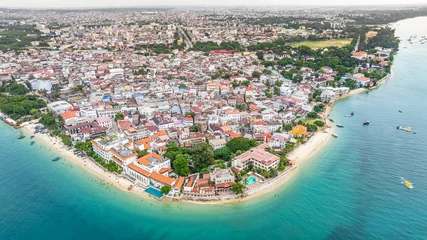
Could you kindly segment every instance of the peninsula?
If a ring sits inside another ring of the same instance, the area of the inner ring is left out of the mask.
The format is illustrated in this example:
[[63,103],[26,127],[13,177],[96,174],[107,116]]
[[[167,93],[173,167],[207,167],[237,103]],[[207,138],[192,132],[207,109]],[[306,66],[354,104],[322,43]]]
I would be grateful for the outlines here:
[[[241,19],[222,9],[213,9],[209,11],[160,9],[155,11],[139,9],[124,11],[7,11],[0,16],[0,104],[1,118],[7,123],[23,130],[65,158],[71,160],[88,171],[124,190],[147,196],[175,201],[216,202],[243,200],[273,190],[288,179],[292,171],[322,148],[332,136],[334,123],[328,115],[336,99],[378,88],[381,82],[388,79],[399,42],[392,29],[385,25],[402,17],[391,10],[360,14],[353,13],[346,15],[339,11],[306,9],[302,15],[293,10],[274,11],[254,10],[249,14],[241,8]],[[405,10],[405,16],[417,16],[427,11],[420,8]],[[390,17],[387,22],[377,20],[378,13]]]

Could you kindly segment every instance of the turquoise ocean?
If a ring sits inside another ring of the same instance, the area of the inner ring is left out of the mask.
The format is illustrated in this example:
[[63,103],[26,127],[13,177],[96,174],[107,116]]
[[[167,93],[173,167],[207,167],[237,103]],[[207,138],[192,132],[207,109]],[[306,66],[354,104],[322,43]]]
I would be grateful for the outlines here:
[[[103,184],[98,179],[67,160],[51,161],[55,154],[37,143],[30,147],[30,139],[16,140],[20,132],[0,122],[0,239],[217,239],[421,239],[427,238],[427,46],[419,43],[410,44],[404,41],[395,59],[392,77],[377,90],[347,98],[337,102],[331,114],[334,120],[344,125],[344,129],[335,129],[340,138],[333,139],[316,156],[302,164],[293,178],[276,191],[248,201],[222,205],[204,205],[147,200]],[[410,35],[427,36],[427,17],[398,21],[396,34],[406,40]],[[411,126],[416,134],[396,130],[397,125]],[[407,189],[401,182],[401,176],[414,183],[414,189]],[[361,126],[366,119],[372,122],[370,126]],[[355,111],[355,117],[345,118],[351,111]]]

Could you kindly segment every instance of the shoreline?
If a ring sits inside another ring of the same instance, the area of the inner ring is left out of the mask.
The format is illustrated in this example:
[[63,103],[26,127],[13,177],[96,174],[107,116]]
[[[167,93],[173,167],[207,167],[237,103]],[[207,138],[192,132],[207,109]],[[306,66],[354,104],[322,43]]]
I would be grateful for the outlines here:
[[[288,155],[288,159],[295,160],[297,164],[281,173],[275,178],[269,180],[258,188],[253,189],[249,189],[244,197],[238,198],[214,200],[199,200],[166,198],[157,199],[146,193],[144,188],[136,186],[130,180],[111,172],[106,171],[96,163],[87,157],[83,158],[76,156],[73,152],[69,151],[59,138],[49,136],[49,134],[43,134],[39,133],[34,135],[34,139],[38,141],[58,155],[74,163],[85,171],[94,175],[98,178],[115,187],[122,191],[131,193],[148,200],[155,200],[169,202],[181,202],[195,204],[208,205],[225,204],[241,202],[261,197],[283,186],[293,177],[299,172],[298,169],[304,163],[313,158],[332,138],[333,128],[327,117],[334,106],[326,105],[326,109],[323,116],[326,126],[325,130],[314,133],[306,143],[300,145],[290,153]],[[22,131],[28,135],[33,135],[35,123],[28,123],[21,126]],[[346,98],[370,90],[365,88],[360,88],[351,91],[347,94],[339,97],[338,99]],[[133,186],[131,190],[127,190],[130,185]]]

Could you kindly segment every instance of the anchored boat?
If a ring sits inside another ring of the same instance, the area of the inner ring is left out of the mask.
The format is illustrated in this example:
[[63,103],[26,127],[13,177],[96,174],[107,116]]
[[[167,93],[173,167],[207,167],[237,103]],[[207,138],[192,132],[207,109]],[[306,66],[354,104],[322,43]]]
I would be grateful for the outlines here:
[[344,128],[344,126],[340,124],[335,125],[340,128]]
[[55,161],[57,161],[61,159],[61,157],[57,156],[53,159],[52,158],[53,163]]
[[371,123],[368,121],[366,121],[362,124],[365,125],[369,125]]
[[334,133],[332,133],[332,135],[333,137],[338,138],[338,135]]

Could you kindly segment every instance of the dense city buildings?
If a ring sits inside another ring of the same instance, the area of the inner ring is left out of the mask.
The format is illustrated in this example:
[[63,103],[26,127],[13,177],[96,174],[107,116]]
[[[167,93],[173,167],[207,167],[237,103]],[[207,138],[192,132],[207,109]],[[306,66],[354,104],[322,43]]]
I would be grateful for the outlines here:
[[[343,16],[344,9],[301,9],[279,10],[253,9],[218,9],[191,10],[181,9],[129,10],[106,11],[100,10],[62,11],[48,10],[3,10],[0,19],[0,71],[1,93],[0,109],[12,123],[17,125],[36,118],[47,129],[64,140],[64,144],[79,149],[104,168],[132,181],[134,185],[157,191],[170,198],[211,199],[239,196],[293,169],[295,162],[286,155],[318,132],[329,132],[328,108],[340,97],[355,89],[373,89],[388,76],[398,42],[393,31],[384,25],[358,26],[357,21],[371,19],[369,14]],[[39,101],[35,105],[28,101]]]

